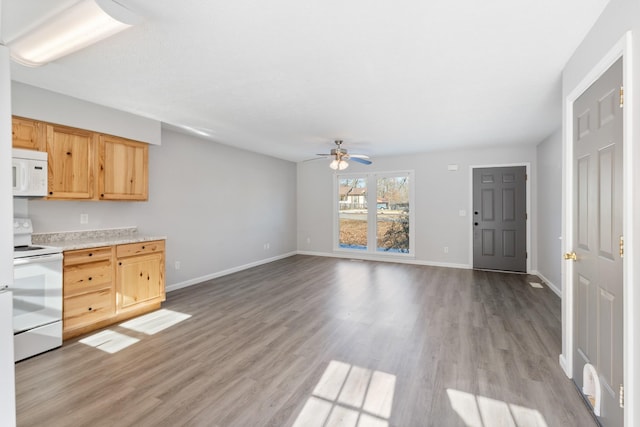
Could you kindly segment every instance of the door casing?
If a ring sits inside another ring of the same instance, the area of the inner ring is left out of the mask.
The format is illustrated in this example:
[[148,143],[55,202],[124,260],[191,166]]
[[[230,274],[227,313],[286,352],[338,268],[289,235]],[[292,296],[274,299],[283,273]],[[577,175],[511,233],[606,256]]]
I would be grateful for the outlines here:
[[[573,178],[574,174],[573,163],[573,103],[583,93],[621,57],[623,57],[623,81],[625,104],[623,111],[623,232],[625,238],[625,257],[628,261],[623,263],[623,290],[624,296],[623,331],[623,341],[625,404],[624,414],[625,426],[633,426],[640,418],[640,408],[636,409],[635,403],[640,401],[640,381],[635,380],[635,369],[632,362],[638,354],[634,349],[637,341],[634,337],[636,325],[640,325],[640,312],[634,313],[633,306],[636,294],[633,288],[634,263],[633,204],[633,162],[632,151],[633,95],[631,79],[633,66],[631,43],[633,34],[629,31],[606,53],[600,61],[563,100],[563,166],[562,245],[563,253],[571,252],[573,239]],[[562,260],[562,352],[559,357],[559,362],[568,378],[573,378],[573,350],[574,346],[573,337],[574,332],[573,269],[571,264]]]
[[531,265],[533,255],[531,243],[531,225],[533,214],[531,208],[531,183],[532,179],[531,170],[531,164],[528,162],[520,163],[495,164],[477,165],[471,165],[469,168],[469,214],[467,214],[469,230],[469,264],[472,269],[473,263],[473,234],[474,230],[473,219],[473,175],[474,169],[481,168],[507,167],[522,166],[526,167],[526,173],[528,178],[526,181],[526,209],[528,218],[526,222],[526,250],[528,255],[527,259],[526,270],[528,274],[532,274]]

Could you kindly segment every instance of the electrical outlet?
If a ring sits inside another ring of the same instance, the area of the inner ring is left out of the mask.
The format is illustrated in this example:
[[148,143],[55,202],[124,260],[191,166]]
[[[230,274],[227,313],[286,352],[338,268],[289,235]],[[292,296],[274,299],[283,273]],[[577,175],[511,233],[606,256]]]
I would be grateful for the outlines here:
[[308,244],[312,243],[311,242],[311,238],[309,237],[307,237],[306,242]]
[[444,248],[444,253],[446,253],[444,254],[449,253],[449,249],[446,245]]
[[175,270],[180,270],[181,266],[181,262],[179,261],[175,261]]
[[89,220],[89,218],[88,214],[80,214],[80,224],[88,224]]

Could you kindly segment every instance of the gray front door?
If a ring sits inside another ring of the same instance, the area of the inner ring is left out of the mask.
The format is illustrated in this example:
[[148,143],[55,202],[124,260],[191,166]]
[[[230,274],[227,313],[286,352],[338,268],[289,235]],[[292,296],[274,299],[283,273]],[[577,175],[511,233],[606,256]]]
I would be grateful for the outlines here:
[[620,101],[620,92],[622,81],[622,59],[619,59],[609,70],[586,90],[574,103],[574,118],[573,162],[574,168],[573,201],[573,249],[575,261],[571,261],[573,269],[574,346],[573,369],[573,378],[579,389],[583,391],[583,366],[588,363],[595,367],[601,387],[601,412],[598,418],[604,427],[623,426],[623,411],[618,403],[623,376],[623,265],[621,249],[622,227],[623,116]]
[[523,166],[511,167],[473,168],[473,220],[474,224],[473,241],[473,268],[478,269],[483,269],[520,272],[526,272],[527,264],[526,241],[526,168]]

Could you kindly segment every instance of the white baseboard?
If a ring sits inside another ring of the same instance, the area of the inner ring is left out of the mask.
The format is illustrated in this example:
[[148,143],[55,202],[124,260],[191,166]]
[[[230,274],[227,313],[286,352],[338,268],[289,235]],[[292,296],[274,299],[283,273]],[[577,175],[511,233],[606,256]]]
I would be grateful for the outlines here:
[[235,267],[218,272],[213,273],[166,286],[166,292],[170,292],[206,281],[231,274],[237,272],[251,268],[296,255],[296,252],[291,252],[284,254]]
[[539,272],[534,270],[529,274],[535,275],[540,277],[547,286],[551,290],[559,297],[562,298],[562,293],[560,288],[559,288]]
[[563,354],[560,354],[559,357],[559,363],[561,368],[565,374],[568,378],[572,378],[571,373],[569,370],[568,365],[566,359]]
[[439,267],[463,269],[472,269],[472,266],[467,264],[462,264],[448,263],[424,261],[411,258],[399,257],[390,257],[384,256],[384,257],[366,254],[352,253],[343,252],[337,253],[314,252],[310,251],[297,251],[298,255],[305,255],[327,257],[347,259],[353,259],[373,261],[388,262],[409,264]]

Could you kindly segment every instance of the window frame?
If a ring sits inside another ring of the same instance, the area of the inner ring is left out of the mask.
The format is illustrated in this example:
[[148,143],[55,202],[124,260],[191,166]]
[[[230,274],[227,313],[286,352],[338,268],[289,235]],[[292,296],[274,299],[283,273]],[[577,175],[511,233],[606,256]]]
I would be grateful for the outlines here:
[[[373,256],[392,257],[415,258],[415,174],[413,170],[400,170],[396,171],[364,172],[348,172],[350,173],[338,172],[334,173],[333,186],[333,248],[334,252]],[[377,247],[377,194],[378,178],[398,177],[399,176],[407,176],[409,181],[409,249],[407,253],[397,252],[379,251]],[[341,179],[353,179],[356,178],[362,178],[366,179],[367,187],[366,201],[367,207],[367,249],[353,249],[340,247],[340,222],[339,211],[340,201],[339,188]],[[371,183],[375,183],[371,192]],[[371,204],[371,196],[375,203]],[[369,208],[374,205],[374,209]]]

